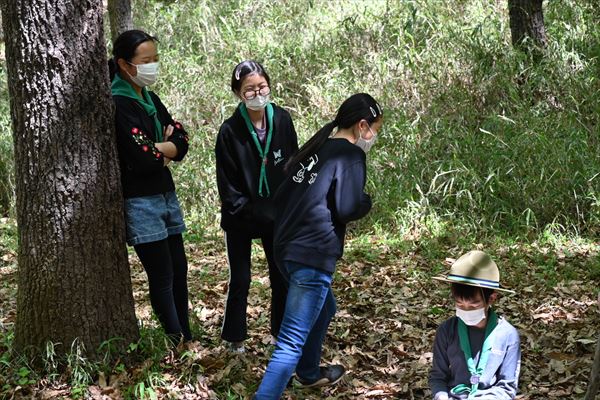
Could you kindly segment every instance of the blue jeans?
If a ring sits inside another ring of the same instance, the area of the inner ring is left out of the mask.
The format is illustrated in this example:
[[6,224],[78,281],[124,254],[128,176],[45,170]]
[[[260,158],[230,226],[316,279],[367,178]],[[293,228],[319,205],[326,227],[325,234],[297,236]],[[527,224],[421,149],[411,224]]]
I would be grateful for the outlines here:
[[320,370],[319,366],[323,341],[330,322],[336,311],[336,303],[331,289],[332,275],[322,270],[296,263],[283,261],[282,274],[289,284],[284,316],[275,348],[262,381],[256,393],[254,398],[258,400],[279,400],[295,370],[297,376],[306,381],[312,381],[320,378]]

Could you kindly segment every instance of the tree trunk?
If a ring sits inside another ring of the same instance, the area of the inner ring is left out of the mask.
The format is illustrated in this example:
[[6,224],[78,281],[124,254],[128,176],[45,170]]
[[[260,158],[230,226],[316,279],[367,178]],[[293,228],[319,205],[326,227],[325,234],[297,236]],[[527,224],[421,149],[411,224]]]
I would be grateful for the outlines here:
[[584,400],[594,400],[599,391],[600,387],[600,333],[596,347],[595,355],[591,373],[590,377],[590,381],[588,387]]
[[108,0],[108,8],[111,31],[111,36],[113,43],[122,32],[133,29],[131,8],[131,4],[130,0]]
[[16,205],[19,234],[17,314],[14,345],[18,351],[34,355],[49,341],[58,344],[57,351],[65,354],[75,340],[84,345],[87,354],[93,356],[101,343],[112,338],[124,339],[114,345],[124,346],[137,338],[138,334],[124,234],[123,204],[115,141],[113,107],[109,87],[102,17],[102,0],[0,0],[5,27],[7,68],[13,133],[16,179]]
[[509,13],[512,42],[513,46],[522,48],[529,38],[538,48],[545,48],[547,44],[547,40],[544,23],[542,0],[508,0]]

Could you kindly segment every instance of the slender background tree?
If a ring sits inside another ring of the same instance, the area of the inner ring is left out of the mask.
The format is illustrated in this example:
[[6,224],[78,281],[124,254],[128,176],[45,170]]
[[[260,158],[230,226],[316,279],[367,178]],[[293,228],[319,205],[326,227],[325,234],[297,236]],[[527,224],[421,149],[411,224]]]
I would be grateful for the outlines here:
[[0,0],[6,45],[7,73],[11,105],[16,183],[16,210],[19,233],[17,314],[15,344],[18,351],[35,354],[49,341],[60,345],[56,348],[59,353],[67,352],[76,339],[91,356],[103,341],[118,337],[124,346],[138,336],[124,235],[122,197],[114,136],[113,113],[106,62],[101,0],[46,1],[42,0]]
[[547,44],[547,40],[544,22],[543,11],[543,0],[508,0],[512,44],[516,47],[522,47],[525,42],[529,39],[534,44],[540,48],[545,48]]
[[112,42],[117,38],[119,34],[133,28],[131,4],[130,0],[108,0],[108,9],[111,31]]

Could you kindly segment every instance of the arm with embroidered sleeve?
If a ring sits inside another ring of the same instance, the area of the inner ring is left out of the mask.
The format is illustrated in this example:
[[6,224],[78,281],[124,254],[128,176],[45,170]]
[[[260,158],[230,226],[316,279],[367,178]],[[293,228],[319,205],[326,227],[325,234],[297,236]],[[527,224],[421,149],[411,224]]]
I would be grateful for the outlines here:
[[507,346],[504,359],[497,374],[498,379],[494,385],[486,389],[481,389],[476,392],[473,398],[480,400],[491,400],[495,399],[504,400],[511,400],[516,397],[518,384],[518,379],[520,371],[521,353],[518,332],[515,330],[513,334],[511,343]]
[[241,179],[242,172],[236,162],[228,145],[227,139],[228,133],[231,133],[228,126],[222,125],[218,134],[215,150],[216,161],[217,183],[219,195],[224,209],[228,211],[230,215],[236,215],[243,211],[243,209],[249,205],[249,197],[243,193]]
[[144,125],[138,116],[139,111],[132,108],[130,104],[123,102],[121,104],[117,103],[115,113],[117,144],[121,157],[125,160],[128,167],[138,174],[152,174],[161,171],[165,164],[165,159],[162,153],[155,147],[154,143],[150,138],[140,127]]
[[344,224],[361,218],[367,214],[371,208],[371,200],[369,195],[363,192],[366,180],[366,169],[365,160],[355,162],[345,168],[335,182],[334,198],[335,208],[332,212],[335,219]]
[[429,374],[429,384],[434,400],[447,400],[449,391],[448,384],[451,378],[451,374],[449,366],[450,364],[447,356],[448,338],[447,328],[448,324],[444,323],[437,329],[434,342],[432,367]]
[[174,144],[176,151],[170,158],[174,161],[182,161],[189,149],[189,135],[180,122],[174,120],[158,96],[154,93],[150,91],[150,96],[151,96],[159,114],[161,123],[164,126],[172,126],[172,132],[167,138],[166,136],[164,143]]
[[180,161],[184,158],[188,151],[189,147],[189,136],[180,122],[174,121],[174,125],[172,125],[174,128],[173,133],[169,136],[168,141],[173,143],[177,149],[177,155],[172,159],[175,161]]

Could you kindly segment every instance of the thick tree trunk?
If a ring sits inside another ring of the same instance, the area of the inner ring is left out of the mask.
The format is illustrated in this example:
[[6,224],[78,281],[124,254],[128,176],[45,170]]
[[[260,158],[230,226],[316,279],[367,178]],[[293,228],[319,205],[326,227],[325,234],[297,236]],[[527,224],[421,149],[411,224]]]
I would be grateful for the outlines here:
[[5,27],[7,68],[13,130],[16,177],[16,204],[19,235],[17,318],[15,332],[15,344],[18,351],[35,354],[49,341],[59,344],[58,353],[67,352],[75,340],[84,345],[89,356],[93,354],[101,343],[111,338],[122,338],[122,346],[136,339],[138,335],[124,235],[123,205],[114,135],[113,108],[109,88],[102,20],[102,0],[0,0]]
[[588,387],[584,400],[594,400],[600,389],[600,333],[596,347],[595,355],[591,373],[590,377],[590,381]]
[[111,36],[113,43],[122,32],[133,29],[132,19],[131,4],[130,0],[108,0],[108,8],[111,31]]
[[529,39],[537,46],[541,48],[545,48],[547,44],[547,40],[544,23],[542,0],[508,0],[509,13],[511,33],[513,46],[520,47]]

